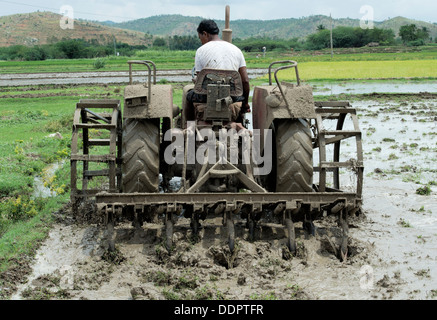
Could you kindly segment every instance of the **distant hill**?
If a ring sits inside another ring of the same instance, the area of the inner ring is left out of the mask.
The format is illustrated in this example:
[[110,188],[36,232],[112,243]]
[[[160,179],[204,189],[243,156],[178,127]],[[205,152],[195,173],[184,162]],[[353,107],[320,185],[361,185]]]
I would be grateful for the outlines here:
[[[119,23],[114,23],[110,25],[116,27],[123,29],[134,30],[158,36],[190,35],[195,35],[198,24],[204,18],[200,17],[191,17],[179,15],[160,15]],[[101,24],[107,24],[107,22]]]
[[[268,37],[284,39],[288,39],[296,37],[304,37],[316,31],[317,25],[321,24],[328,25],[329,21],[329,17],[323,16],[311,16],[306,18],[296,19],[292,18],[288,19],[266,20],[237,20],[231,21],[231,28],[233,31],[233,36],[243,39],[251,37]],[[179,15],[160,15],[119,23],[111,23],[110,25],[119,28],[140,31],[156,36],[191,35],[196,35],[196,30],[199,23],[203,18],[201,17],[191,17]],[[339,19],[335,21],[336,25],[341,25],[350,26],[359,25],[359,20],[347,19]],[[222,31],[225,24],[224,20],[215,20]],[[107,25],[107,22],[101,24]]]
[[430,35],[433,39],[437,39],[437,23],[430,23],[422,21],[410,19],[403,17],[398,16],[394,18],[386,20],[377,24],[381,28],[392,29],[394,30],[396,35],[398,35],[399,29],[401,26],[410,24],[414,24],[418,27],[423,28],[421,27],[425,27],[430,31]]
[[[267,37],[283,39],[299,38],[303,38],[315,32],[318,25],[323,24],[326,28],[330,28],[330,17],[322,15],[313,15],[308,17],[270,20],[235,20],[231,21],[231,28],[233,31],[233,36],[243,39],[251,37]],[[191,35],[196,35],[196,28],[203,17],[190,17],[179,15],[160,15],[119,23],[111,23],[112,26],[124,29],[134,30],[144,32],[156,36]],[[437,24],[414,20],[402,17],[397,17],[380,22],[374,21],[374,27],[381,28],[392,29],[397,36],[399,29],[402,25],[414,23],[420,27],[425,27],[430,30],[430,34],[433,38],[437,38]],[[343,18],[338,19],[333,19],[333,26],[343,26],[360,27],[360,19]],[[221,30],[224,28],[224,20],[215,20]]]
[[144,33],[132,30],[121,29],[116,27],[111,27],[87,21],[79,20],[74,19],[74,29],[62,29],[60,26],[61,15],[50,12],[35,12],[27,14],[18,14],[0,17],[0,46],[3,47],[13,45],[39,45],[56,42],[64,38],[74,39],[78,38],[88,40],[94,40],[101,44],[112,43],[114,35],[118,42],[127,43],[131,45],[146,45],[152,40],[146,37]]
[[[87,40],[93,40],[101,44],[112,43],[114,35],[117,41],[133,45],[149,45],[153,36],[196,35],[196,30],[199,23],[203,18],[178,15],[160,15],[119,23],[109,21],[101,22],[82,20],[74,20],[74,30],[68,29],[64,30],[60,28],[61,15],[50,12],[36,12],[27,14],[18,14],[0,17],[0,47],[19,44],[24,45],[39,45],[56,42],[64,38],[79,38]],[[282,39],[303,38],[316,31],[318,25],[323,25],[328,29],[330,25],[330,17],[322,15],[313,15],[308,17],[270,20],[234,20],[230,22],[234,38],[265,37]],[[414,23],[419,27],[427,27],[433,39],[437,39],[437,23],[430,23],[408,19],[403,17],[396,17],[380,22],[374,22],[374,27],[393,29],[396,35],[402,25]],[[359,19],[342,18],[333,20],[333,26],[347,26],[358,27],[360,23]],[[224,28],[224,20],[216,20],[221,30]]]

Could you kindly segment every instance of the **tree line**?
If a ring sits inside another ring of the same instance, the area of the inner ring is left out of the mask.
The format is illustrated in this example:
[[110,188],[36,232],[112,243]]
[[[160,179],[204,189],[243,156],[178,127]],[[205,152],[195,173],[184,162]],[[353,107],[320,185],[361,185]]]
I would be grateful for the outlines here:
[[[377,28],[369,29],[363,29],[359,27],[346,27],[340,26],[332,29],[332,43],[334,48],[341,48],[362,47],[367,45],[372,42],[381,45],[391,45],[395,44],[395,35],[392,29],[381,29]],[[330,47],[331,43],[330,36],[331,38],[331,31],[325,28],[320,28],[317,32],[308,36],[305,45],[306,49],[311,50],[317,50]]]
[[[244,39],[234,38],[232,42],[245,52],[261,52],[264,46],[269,51],[277,51],[293,49],[294,50],[318,50],[330,47],[330,31],[324,25],[319,25],[313,34],[311,34],[304,39],[295,38],[288,40],[266,37],[255,37]],[[363,47],[371,43],[377,43],[382,46],[395,45],[397,42],[395,34],[392,29],[383,29],[379,28],[365,29],[358,27],[350,27],[340,26],[333,29],[332,33],[333,47],[338,48]],[[153,42],[153,47],[174,50],[196,50],[200,45],[198,38],[194,36],[157,37]],[[418,28],[414,25],[401,27],[400,34],[401,40],[404,44],[411,45],[419,45],[424,44],[429,36],[429,31],[425,28]],[[417,42],[418,39],[422,41]]]
[[[415,45],[422,45],[426,43],[427,41],[432,42],[432,40],[429,36],[429,30],[425,27],[421,27],[423,28],[418,27],[414,24],[408,24],[410,25],[405,25],[400,27],[399,32],[399,34],[404,44]],[[437,44],[437,37],[435,40]]]
[[[197,35],[183,36],[175,36],[165,37],[155,37],[151,44],[134,46],[123,43],[115,43],[100,44],[95,40],[87,41],[83,39],[64,39],[55,43],[30,47],[22,45],[17,45],[0,48],[0,60],[29,60],[93,58],[104,57],[111,55],[134,56],[137,50],[155,49],[168,50],[197,50],[201,44]],[[383,46],[399,44],[414,46],[422,45],[433,40],[429,37],[429,30],[424,27],[420,28],[413,24],[400,27],[398,40],[392,29],[364,29],[357,27],[350,27],[338,26],[332,30],[332,40],[334,48],[362,47],[374,42]],[[278,39],[265,37],[242,39],[234,38],[233,43],[245,52],[261,52],[264,46],[267,51],[302,50],[318,50],[331,47],[331,31],[321,24],[315,31],[304,39],[295,38],[290,40]]]
[[118,53],[119,55],[128,56],[134,55],[137,50],[143,50],[148,48],[144,45],[139,45],[135,46],[124,43],[116,43],[100,44],[95,40],[88,41],[83,39],[64,39],[58,42],[50,44],[38,45],[31,47],[23,45],[16,45],[0,48],[0,60],[20,60],[31,61],[51,59],[71,59],[104,57]]

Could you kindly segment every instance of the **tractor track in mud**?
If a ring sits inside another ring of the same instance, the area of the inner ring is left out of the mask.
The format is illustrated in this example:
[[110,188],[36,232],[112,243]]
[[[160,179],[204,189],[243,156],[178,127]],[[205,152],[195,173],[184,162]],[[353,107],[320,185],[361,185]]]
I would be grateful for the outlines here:
[[[163,224],[146,224],[137,231],[127,222],[121,222],[116,227],[116,253],[108,253],[103,227],[97,224],[73,221],[69,207],[56,214],[58,219],[47,240],[40,249],[33,263],[33,272],[23,284],[19,287],[12,299],[34,299],[41,296],[52,299],[150,299],[154,300],[173,299],[223,299],[227,300],[266,299],[270,297],[283,300],[294,299],[317,299],[322,298],[302,284],[303,280],[326,275],[315,275],[322,266],[330,272],[337,273],[336,269],[351,269],[368,260],[373,245],[352,239],[349,244],[350,260],[345,263],[340,262],[334,253],[331,243],[337,243],[341,237],[335,221],[331,219],[318,223],[316,237],[306,235],[301,226],[297,225],[297,253],[295,257],[290,257],[284,241],[285,231],[276,221],[264,223],[258,226],[256,233],[257,241],[247,241],[247,231],[244,220],[236,220],[236,250],[234,254],[230,254],[226,241],[226,232],[221,225],[221,218],[208,219],[203,222],[199,242],[193,243],[188,219],[181,218],[175,226],[174,242],[175,246],[169,254],[165,248],[164,241],[165,230]],[[365,216],[351,220],[352,227],[366,222]]]
[[[408,289],[411,275],[405,275],[405,271],[416,263],[406,256],[403,261],[389,260],[386,252],[381,251],[377,243],[384,240],[384,232],[394,235],[395,230],[374,230],[375,222],[370,217],[375,213],[370,211],[349,220],[350,234],[348,247],[350,256],[346,262],[342,262],[336,257],[333,246],[340,244],[341,232],[335,218],[331,216],[316,222],[316,236],[305,234],[301,224],[296,224],[297,256],[289,256],[285,243],[285,232],[279,223],[266,222],[257,227],[255,241],[248,241],[244,220],[236,220],[236,254],[230,254],[226,240],[226,232],[221,225],[221,218],[209,219],[202,223],[201,240],[193,244],[188,219],[180,219],[175,226],[174,247],[170,255],[165,248],[165,230],[163,224],[146,224],[136,231],[129,222],[119,223],[116,227],[116,253],[108,253],[103,227],[98,224],[72,221],[69,208],[57,214],[58,221],[39,250],[34,261],[29,262],[26,282],[22,278],[12,299],[22,299],[161,300],[203,300],[207,299],[241,300],[276,299],[280,300],[355,299],[427,299],[434,298],[432,291],[424,289]],[[435,273],[422,269],[409,272],[416,278],[435,281]],[[431,264],[436,260],[428,254],[420,257]],[[23,271],[18,278],[27,274]]]

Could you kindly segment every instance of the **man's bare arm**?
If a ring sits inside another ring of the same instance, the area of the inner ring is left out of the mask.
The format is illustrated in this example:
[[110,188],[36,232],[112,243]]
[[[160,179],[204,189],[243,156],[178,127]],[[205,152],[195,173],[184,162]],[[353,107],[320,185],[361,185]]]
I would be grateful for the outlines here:
[[246,112],[250,112],[249,99],[250,89],[249,78],[247,73],[247,69],[246,67],[242,67],[240,68],[239,69],[239,73],[241,77],[243,88],[243,94],[244,98],[243,107],[246,111]]

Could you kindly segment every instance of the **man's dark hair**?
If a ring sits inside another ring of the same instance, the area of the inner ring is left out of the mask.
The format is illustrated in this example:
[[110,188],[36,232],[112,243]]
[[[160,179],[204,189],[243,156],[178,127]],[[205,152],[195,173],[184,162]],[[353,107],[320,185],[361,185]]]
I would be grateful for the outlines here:
[[201,21],[197,29],[197,32],[200,33],[206,31],[207,33],[215,35],[219,33],[219,29],[217,25],[214,20],[208,20],[206,19]]

